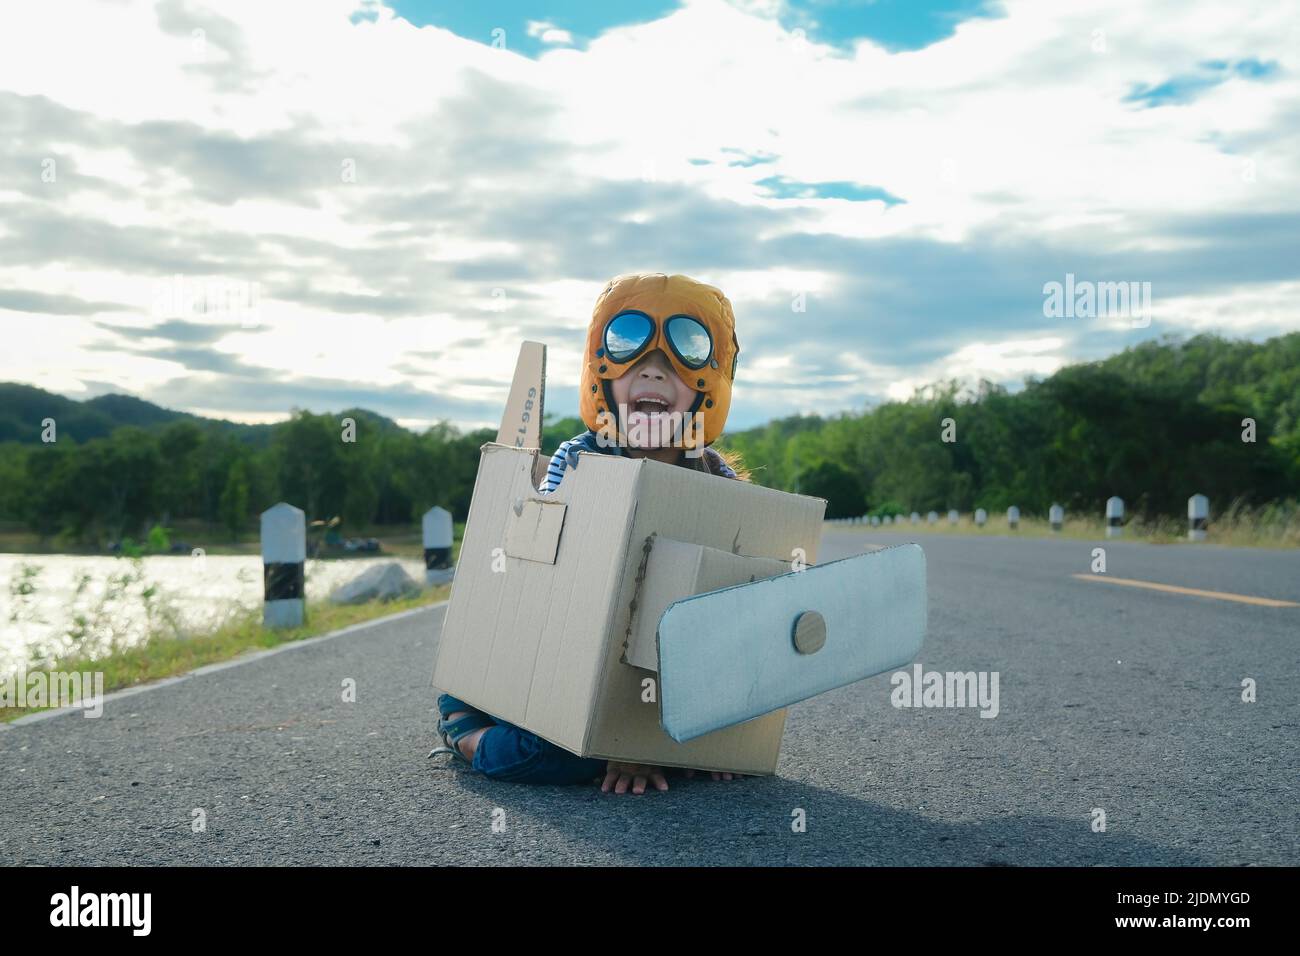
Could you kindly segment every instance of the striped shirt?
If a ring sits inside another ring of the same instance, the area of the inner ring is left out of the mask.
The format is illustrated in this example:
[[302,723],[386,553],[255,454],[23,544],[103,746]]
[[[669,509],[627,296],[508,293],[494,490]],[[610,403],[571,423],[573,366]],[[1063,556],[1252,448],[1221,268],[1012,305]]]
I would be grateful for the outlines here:
[[[550,460],[546,477],[538,489],[542,494],[552,492],[558,488],[571,461],[580,452],[623,456],[623,450],[616,445],[602,446],[597,440],[597,432],[589,430],[561,443]],[[738,477],[715,450],[706,447],[702,456],[686,459],[689,467],[712,474],[733,478]]]

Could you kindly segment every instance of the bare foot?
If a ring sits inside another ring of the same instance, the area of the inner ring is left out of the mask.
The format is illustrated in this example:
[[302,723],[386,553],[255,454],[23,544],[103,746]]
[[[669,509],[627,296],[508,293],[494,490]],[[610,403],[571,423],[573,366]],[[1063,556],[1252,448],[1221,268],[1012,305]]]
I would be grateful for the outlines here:
[[616,761],[607,761],[607,771],[601,786],[602,792],[627,793],[630,785],[632,794],[640,795],[646,793],[647,781],[661,792],[669,789],[662,767]]

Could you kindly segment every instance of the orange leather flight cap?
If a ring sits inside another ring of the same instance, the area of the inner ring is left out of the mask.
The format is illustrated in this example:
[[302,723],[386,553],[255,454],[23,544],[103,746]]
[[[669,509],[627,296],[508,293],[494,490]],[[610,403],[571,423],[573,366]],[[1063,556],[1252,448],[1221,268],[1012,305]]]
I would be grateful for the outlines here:
[[[624,274],[611,279],[597,300],[588,332],[580,393],[580,414],[587,427],[595,431],[616,427],[621,436],[625,424],[616,420],[618,412],[609,383],[618,378],[649,352],[659,348],[668,358],[679,378],[698,393],[690,412],[703,414],[703,442],[708,446],[721,434],[729,411],[738,351],[732,304],[719,289],[682,275],[653,274]],[[644,313],[654,321],[653,338],[634,360],[623,363],[612,362],[604,352],[604,331],[610,320],[626,310]],[[712,341],[711,361],[699,370],[684,365],[665,339],[665,322],[675,315],[689,315],[700,321],[709,331]],[[691,448],[693,428],[683,430],[687,446]]]

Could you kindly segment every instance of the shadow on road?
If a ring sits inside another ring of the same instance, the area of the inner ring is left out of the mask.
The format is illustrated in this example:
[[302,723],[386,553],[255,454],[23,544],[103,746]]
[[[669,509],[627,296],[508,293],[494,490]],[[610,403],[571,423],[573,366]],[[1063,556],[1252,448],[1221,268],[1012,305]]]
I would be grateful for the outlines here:
[[[781,777],[716,782],[669,777],[670,792],[637,796],[604,794],[593,787],[535,787],[496,783],[461,770],[448,789],[504,809],[508,835],[511,820],[529,820],[577,850],[588,848],[586,859],[578,852],[572,862],[693,865],[1034,866],[1197,866],[1205,862],[1193,852],[1156,845],[1124,833],[1115,825],[1104,833],[1093,833],[1088,819],[1014,815],[971,822],[948,821]],[[804,833],[793,830],[800,809],[807,824]]]

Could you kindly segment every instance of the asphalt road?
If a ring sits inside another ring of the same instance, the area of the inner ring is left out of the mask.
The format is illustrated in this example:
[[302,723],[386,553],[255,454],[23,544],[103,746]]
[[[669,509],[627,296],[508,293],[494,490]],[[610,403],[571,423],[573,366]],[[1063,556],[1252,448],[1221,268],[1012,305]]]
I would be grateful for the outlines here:
[[[1300,608],[1274,608],[1083,581],[1095,545],[1107,546],[1108,575],[1300,602],[1300,553],[1191,546],[926,535],[920,538],[930,565],[930,633],[918,659],[927,670],[998,672],[999,714],[987,720],[975,709],[895,709],[887,674],[792,707],[777,777],[728,782],[674,780],[671,792],[619,797],[586,787],[544,788],[496,784],[425,757],[434,737],[428,677],[443,610],[428,610],[111,702],[98,721],[70,715],[0,730],[0,860],[12,864],[551,864],[1232,865],[1300,863]],[[906,533],[828,527],[821,560],[909,539]],[[1257,702],[1241,701],[1243,678],[1257,681]],[[356,702],[342,701],[343,679],[356,680]],[[806,832],[791,831],[796,808],[806,813]],[[1093,830],[1094,808],[1105,811],[1106,831]],[[205,812],[206,830],[192,830],[195,809]]]

